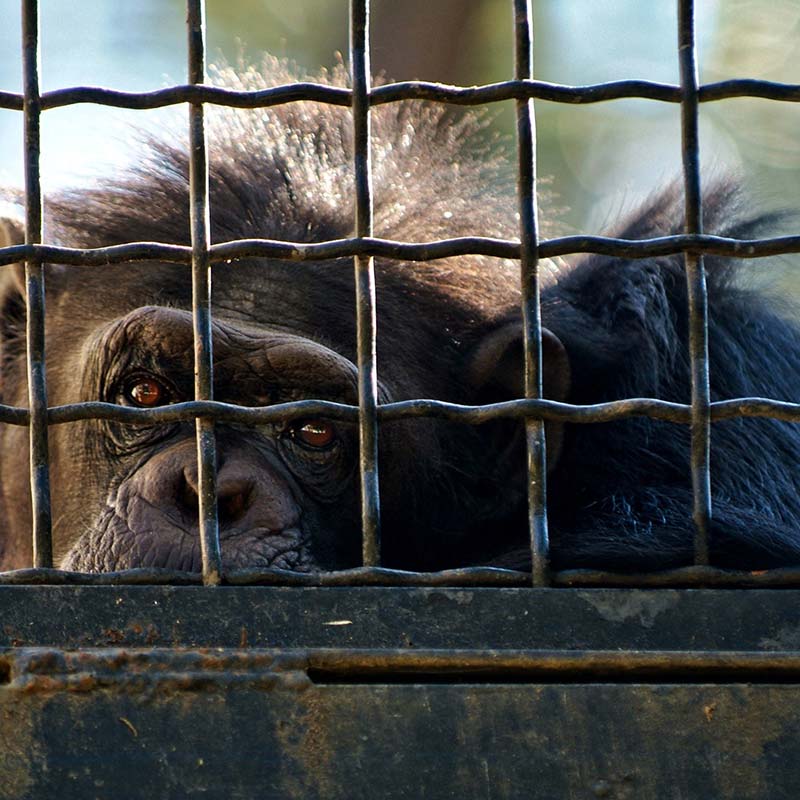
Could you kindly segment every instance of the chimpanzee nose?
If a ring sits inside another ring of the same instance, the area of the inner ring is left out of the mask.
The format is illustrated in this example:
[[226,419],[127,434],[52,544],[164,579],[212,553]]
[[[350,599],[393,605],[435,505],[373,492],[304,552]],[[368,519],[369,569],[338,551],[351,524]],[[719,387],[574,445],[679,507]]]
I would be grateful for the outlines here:
[[[255,488],[255,484],[251,477],[242,475],[238,469],[224,465],[217,474],[217,498],[220,526],[232,525],[240,521],[252,504]],[[178,491],[178,502],[182,510],[193,519],[197,519],[199,506],[197,472],[194,467],[186,467],[183,472],[181,484]]]

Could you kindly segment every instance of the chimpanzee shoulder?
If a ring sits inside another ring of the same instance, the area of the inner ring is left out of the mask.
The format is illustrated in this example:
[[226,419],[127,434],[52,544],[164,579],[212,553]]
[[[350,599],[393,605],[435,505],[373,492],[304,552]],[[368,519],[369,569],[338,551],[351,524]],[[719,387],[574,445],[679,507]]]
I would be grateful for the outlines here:
[[[688,427],[644,418],[600,425],[568,426],[559,463],[550,480],[556,561],[563,564],[638,569],[658,569],[692,562],[690,465]],[[582,258],[543,294],[543,322],[561,339],[570,355],[573,379],[570,400],[580,405],[645,396],[684,404],[690,401],[687,283],[682,255],[633,260],[594,255]],[[772,420],[736,420],[714,423],[711,435],[713,513],[711,527],[713,563],[724,566],[775,565],[800,560],[800,507],[795,466],[800,458],[800,431],[793,425]],[[755,395],[794,402],[800,401],[800,339],[795,310],[758,289],[742,273],[755,267],[733,259],[705,256],[708,297],[710,389],[712,401]],[[745,241],[780,229],[785,213],[753,213],[735,180],[712,183],[704,197],[704,231]],[[612,235],[627,239],[657,238],[682,232],[683,196],[676,184],[645,204]]]

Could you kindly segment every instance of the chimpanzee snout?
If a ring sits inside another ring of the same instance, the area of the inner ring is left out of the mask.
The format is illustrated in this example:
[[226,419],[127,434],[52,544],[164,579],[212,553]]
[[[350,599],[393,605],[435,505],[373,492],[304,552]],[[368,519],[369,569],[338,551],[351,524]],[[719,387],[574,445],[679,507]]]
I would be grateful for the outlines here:
[[[217,503],[219,520],[221,527],[237,523],[244,519],[258,492],[254,477],[242,477],[236,474],[236,467],[227,469],[223,468],[217,475]],[[197,469],[187,466],[183,472],[183,478],[179,485],[176,500],[179,507],[188,517],[196,520],[199,514],[199,505]]]
[[[289,486],[263,456],[243,445],[220,452],[217,474],[217,493],[218,513],[221,535],[256,530],[281,531],[296,524],[299,515]],[[156,456],[143,466],[139,478],[143,496],[153,509],[153,513],[180,520],[183,527],[196,530],[198,524],[199,486],[195,444],[192,439],[174,445]]]

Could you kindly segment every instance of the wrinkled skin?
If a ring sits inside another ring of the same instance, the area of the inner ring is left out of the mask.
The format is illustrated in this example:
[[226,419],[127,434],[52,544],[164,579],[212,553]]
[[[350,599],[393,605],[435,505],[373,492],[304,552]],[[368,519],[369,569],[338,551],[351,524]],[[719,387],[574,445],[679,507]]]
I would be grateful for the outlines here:
[[[310,531],[301,525],[300,502],[307,517],[318,517],[331,503],[339,507],[353,480],[352,437],[344,432],[331,447],[305,448],[291,426],[274,426],[255,437],[248,429],[220,431],[219,442],[218,501],[224,552],[229,566],[267,565],[305,571],[316,563],[310,549]],[[109,493],[107,507],[89,535],[81,538],[65,557],[65,568],[90,571],[137,566],[164,566],[198,571],[201,559],[196,532],[198,507],[195,441],[161,426],[152,428],[105,424],[94,446],[112,460],[131,459],[135,470]],[[219,401],[261,406],[291,398],[299,391],[310,391],[353,403],[356,374],[351,364],[324,347],[298,337],[217,323],[215,342]],[[101,331],[90,360],[87,394],[124,405],[133,404],[126,394],[126,381],[141,386],[141,375],[169,378],[170,401],[192,396],[192,322],[188,312],[145,306],[115,321]]]
[[[133,425],[94,420],[50,427],[55,561],[63,568],[93,572],[144,566],[200,570],[195,433],[193,424]],[[423,570],[479,564],[528,568],[525,437],[518,422],[492,422],[477,427],[418,418],[382,424],[379,431],[383,564]],[[591,566],[625,570],[665,568],[691,562],[693,534],[686,427],[640,419],[597,425],[546,424],[550,531],[554,566]],[[218,499],[223,567],[278,567],[302,571],[351,567],[361,563],[357,432],[354,425],[320,418],[254,427],[217,423]],[[418,264],[377,260],[379,401],[423,398],[475,405],[521,397],[523,354],[517,264],[476,256]],[[152,408],[194,398],[190,273],[186,266],[149,263],[100,267],[46,267],[48,404],[90,400]],[[215,400],[255,407],[310,397],[357,405],[354,284],[351,260],[295,263],[249,258],[213,267]],[[581,405],[639,396],[688,402],[686,291],[681,257],[628,261],[592,255],[549,277],[542,295],[544,394]],[[211,241],[253,238],[314,242],[352,235],[351,129],[347,110],[297,102],[258,113],[222,111],[211,127]],[[433,106],[402,104],[373,110],[376,235],[408,242],[462,235],[516,236],[514,198],[499,177],[500,165],[474,140],[481,127],[473,118],[455,122]],[[800,435],[795,427],[771,421],[740,420],[714,425],[712,558],[716,564],[753,569],[800,561]],[[48,199],[47,240],[79,248],[138,241],[188,244],[188,183],[184,148],[156,141],[132,171],[101,186]],[[800,335],[756,294],[736,287],[730,264],[709,257],[711,385],[713,399],[757,394],[798,401]],[[0,568],[11,569],[31,564],[27,429],[0,425],[0,513],[5,522],[0,539]],[[23,267],[14,264],[0,273],[0,387],[2,403],[27,406]],[[615,231],[628,239],[658,236],[680,231],[681,197],[669,189]],[[720,184],[706,197],[706,230],[744,238],[756,234],[764,220],[741,218],[732,189]],[[222,75],[233,88],[260,88],[297,79],[273,61],[268,79],[257,73]],[[7,219],[0,229],[3,245],[22,242],[21,226]]]

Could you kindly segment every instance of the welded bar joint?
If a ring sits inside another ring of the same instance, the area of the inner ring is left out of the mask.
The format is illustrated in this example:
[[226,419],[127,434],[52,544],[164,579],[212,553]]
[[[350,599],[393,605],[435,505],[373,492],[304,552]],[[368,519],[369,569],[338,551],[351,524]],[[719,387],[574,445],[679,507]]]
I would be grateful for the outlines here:
[[[190,179],[190,216],[192,251],[192,304],[195,370],[195,400],[202,401],[213,400],[213,359],[211,309],[211,269],[209,255],[209,231],[210,227],[208,161],[203,103],[190,103],[190,135],[189,171]],[[213,419],[199,416],[196,420],[199,518],[199,530],[203,580],[205,585],[218,585],[221,581],[222,567],[217,506],[217,458]],[[205,37],[204,0],[189,0],[187,9],[189,80],[195,85],[205,81]]]
[[[693,494],[694,545],[695,563],[701,565],[709,564],[709,525],[711,517],[710,458],[710,389],[708,355],[708,309],[706,279],[702,256],[687,252],[685,256],[689,313],[689,347],[691,378],[691,467]],[[694,0],[679,0],[679,62],[683,96],[681,106],[682,149],[685,205],[685,233],[690,234],[701,234],[703,229],[699,145],[699,126],[698,79],[694,23]]]
[[[378,478],[376,301],[374,261],[371,256],[355,255],[355,265],[358,367],[359,377],[359,427],[363,565],[370,566],[380,565],[380,504]],[[357,237],[372,237],[373,224],[369,97],[370,88],[369,37],[369,0],[351,0],[350,43],[350,55],[352,74],[352,106],[354,137],[355,221],[355,232]]]

